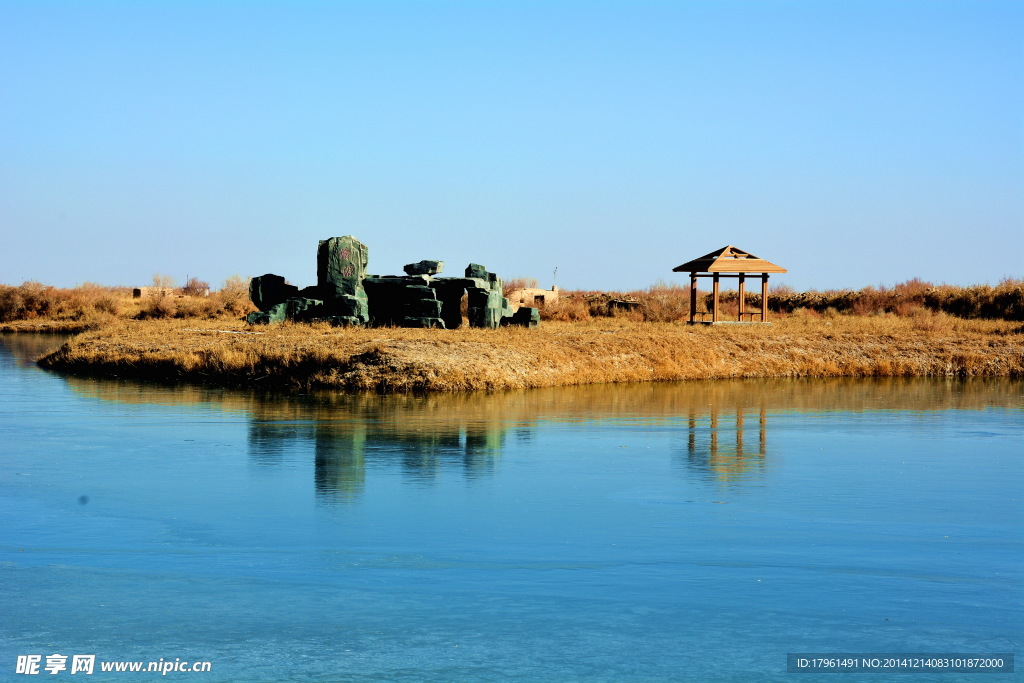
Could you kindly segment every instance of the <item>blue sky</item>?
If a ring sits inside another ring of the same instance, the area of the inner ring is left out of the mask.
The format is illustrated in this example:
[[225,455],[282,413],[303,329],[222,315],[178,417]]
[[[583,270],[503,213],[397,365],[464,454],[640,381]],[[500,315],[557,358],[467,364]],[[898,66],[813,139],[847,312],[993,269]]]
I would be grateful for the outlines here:
[[453,275],[475,261],[506,277],[532,277],[567,288],[625,290],[686,279],[671,267],[730,243],[790,269],[776,280],[799,289],[861,287],[910,279],[970,284],[1024,276],[1024,3],[982,0],[523,1],[223,1],[69,2],[0,0],[0,282],[147,284],[155,272],[219,283],[232,274],[279,273],[300,286],[314,283],[317,241],[350,233],[369,245],[371,273],[400,273],[403,263],[442,258]]

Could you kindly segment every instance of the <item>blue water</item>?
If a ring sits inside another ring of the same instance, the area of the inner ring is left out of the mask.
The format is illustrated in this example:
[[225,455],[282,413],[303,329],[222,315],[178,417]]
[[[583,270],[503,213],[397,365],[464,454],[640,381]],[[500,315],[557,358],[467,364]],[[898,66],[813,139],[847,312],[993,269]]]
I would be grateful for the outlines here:
[[[1023,641],[1024,382],[1007,380],[878,380],[709,382],[588,387],[455,397],[287,396],[68,378],[39,370],[27,360],[59,339],[0,336],[0,678],[33,680],[14,673],[17,655],[96,654],[97,660],[210,661],[210,673],[169,673],[164,679],[234,681],[500,681],[720,681],[835,680],[835,675],[786,674],[787,652],[1016,652]],[[48,679],[151,680],[155,674],[101,673],[41,675]],[[977,674],[905,674],[913,681],[977,680]],[[982,680],[1012,680],[1012,674],[990,674]]]

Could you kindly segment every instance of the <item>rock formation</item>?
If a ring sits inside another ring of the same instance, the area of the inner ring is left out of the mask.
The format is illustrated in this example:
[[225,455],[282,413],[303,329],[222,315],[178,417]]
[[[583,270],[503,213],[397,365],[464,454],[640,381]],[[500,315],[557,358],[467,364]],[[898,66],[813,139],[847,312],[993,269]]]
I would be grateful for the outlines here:
[[463,278],[434,277],[443,270],[444,261],[424,260],[404,266],[405,276],[367,275],[368,247],[351,236],[320,240],[317,255],[317,285],[300,290],[277,275],[267,274],[251,279],[249,296],[260,311],[249,315],[246,320],[252,324],[265,324],[287,320],[304,321],[326,321],[338,326],[361,325],[438,328],[454,329],[462,325],[462,298],[466,295],[469,326],[493,329],[503,325],[535,327],[539,324],[539,312],[534,308],[514,308],[502,294],[502,280],[479,264],[469,264]]

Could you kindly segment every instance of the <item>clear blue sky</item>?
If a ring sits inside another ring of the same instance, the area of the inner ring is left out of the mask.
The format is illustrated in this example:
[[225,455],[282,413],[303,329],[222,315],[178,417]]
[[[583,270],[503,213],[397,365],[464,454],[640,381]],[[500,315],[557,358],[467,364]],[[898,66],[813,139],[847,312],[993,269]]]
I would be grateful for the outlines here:
[[404,263],[430,258],[446,260],[449,275],[476,261],[505,277],[535,277],[547,286],[556,267],[562,288],[634,289],[685,279],[670,268],[729,243],[790,268],[778,281],[799,289],[855,287],[918,278],[967,285],[1024,274],[1024,3],[995,0],[500,1],[99,1],[0,0],[0,283],[15,284],[31,279],[55,285],[149,283],[155,272],[219,283],[232,274],[279,273],[300,286],[314,283],[317,240],[351,233],[369,245],[371,273],[399,273]]

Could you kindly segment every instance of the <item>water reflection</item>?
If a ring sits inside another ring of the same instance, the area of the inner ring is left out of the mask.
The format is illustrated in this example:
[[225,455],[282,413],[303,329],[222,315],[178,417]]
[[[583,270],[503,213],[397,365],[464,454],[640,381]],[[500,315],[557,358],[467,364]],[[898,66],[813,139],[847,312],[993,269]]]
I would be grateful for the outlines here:
[[466,480],[491,474],[510,430],[523,428],[522,421],[492,401],[474,401],[466,397],[387,397],[376,395],[319,395],[298,397],[247,397],[245,412],[249,415],[248,436],[250,455],[254,462],[268,464],[279,461],[283,453],[311,446],[315,469],[315,490],[326,502],[351,500],[364,490],[367,467],[398,468],[408,480],[423,484],[435,483],[443,470],[458,471]]
[[[703,414],[691,410],[688,416],[688,433],[686,455],[687,466],[707,478],[727,483],[744,480],[764,470],[767,453],[767,408],[762,404],[756,406],[756,413],[748,414],[748,407],[740,403],[732,413],[721,414],[719,406],[713,405]],[[756,446],[748,432],[757,431]]]
[[415,419],[415,412],[394,411],[393,401],[375,397],[351,397],[343,411],[314,409],[317,419],[302,421],[280,421],[281,407],[276,404],[255,404],[248,428],[249,455],[256,464],[274,464],[280,461],[284,453],[312,444],[314,463],[314,484],[317,495],[325,502],[351,502],[364,490],[367,467],[397,466],[407,479],[423,484],[435,482],[443,470],[458,470],[464,478],[471,479],[493,473],[495,460],[502,451],[509,426],[502,421],[434,421]]
[[65,334],[43,333],[0,333],[0,346],[6,353],[0,354],[0,363],[9,364],[15,367],[36,369],[35,360],[41,356],[58,349],[70,335]]
[[[398,472],[405,482],[429,487],[450,473],[468,482],[492,475],[509,443],[532,438],[540,426],[573,423],[585,426],[615,423],[666,429],[679,434],[676,449],[680,476],[740,486],[758,478],[772,461],[770,429],[773,418],[784,413],[862,412],[890,410],[924,412],[943,409],[1021,408],[1022,382],[1003,378],[966,380],[933,379],[732,380],[567,387],[512,392],[419,396],[348,395],[344,394],[277,395],[262,392],[68,377],[65,382],[75,393],[119,404],[186,406],[203,411],[220,411],[240,415],[245,423],[250,461],[258,467],[276,467],[302,453],[315,463],[313,484],[319,502],[338,505],[357,500],[366,488],[368,470]],[[19,350],[27,354],[54,342],[39,339]]]

